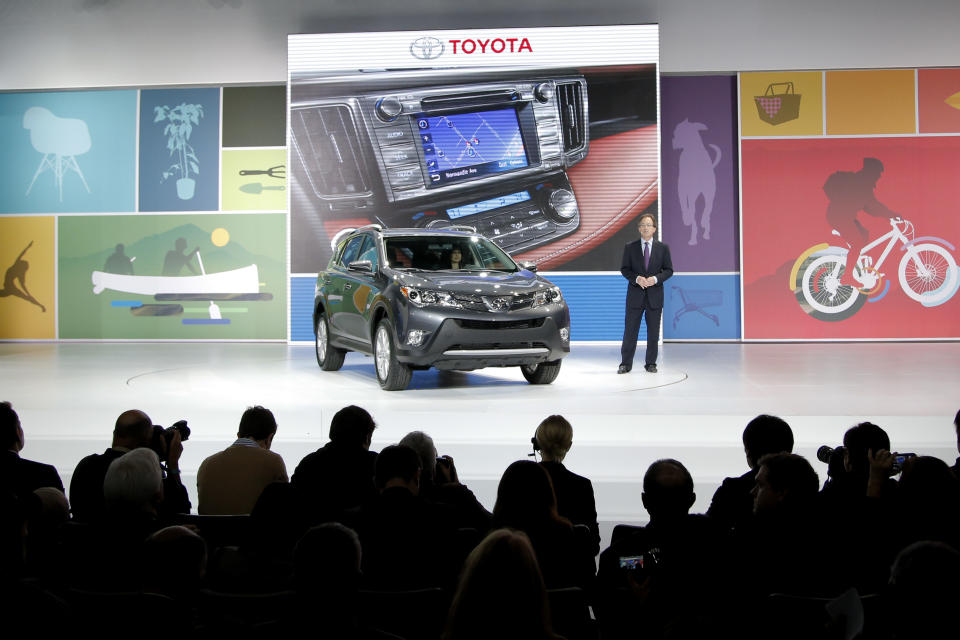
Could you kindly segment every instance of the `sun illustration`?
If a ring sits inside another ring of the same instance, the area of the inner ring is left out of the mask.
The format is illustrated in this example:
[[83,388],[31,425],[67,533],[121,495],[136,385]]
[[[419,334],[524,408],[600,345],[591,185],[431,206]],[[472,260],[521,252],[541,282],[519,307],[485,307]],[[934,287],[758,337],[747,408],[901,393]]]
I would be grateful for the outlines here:
[[211,240],[214,245],[218,247],[222,247],[229,243],[230,237],[229,232],[224,228],[220,227],[213,230],[211,234]]

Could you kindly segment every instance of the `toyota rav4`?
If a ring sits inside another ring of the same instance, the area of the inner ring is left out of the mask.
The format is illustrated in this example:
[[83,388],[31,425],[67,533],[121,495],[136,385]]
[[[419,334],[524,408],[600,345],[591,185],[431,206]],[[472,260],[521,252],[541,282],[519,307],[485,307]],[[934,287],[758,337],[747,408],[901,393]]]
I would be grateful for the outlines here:
[[352,231],[338,242],[326,270],[317,276],[313,317],[318,365],[327,372],[341,368],[347,350],[373,355],[378,384],[387,391],[407,388],[413,371],[434,367],[443,370],[469,370],[494,366],[519,366],[528,383],[549,385],[558,375],[562,360],[569,352],[569,311],[558,287],[536,274],[533,263],[516,263],[502,249],[476,232],[452,229],[382,229],[375,224]]

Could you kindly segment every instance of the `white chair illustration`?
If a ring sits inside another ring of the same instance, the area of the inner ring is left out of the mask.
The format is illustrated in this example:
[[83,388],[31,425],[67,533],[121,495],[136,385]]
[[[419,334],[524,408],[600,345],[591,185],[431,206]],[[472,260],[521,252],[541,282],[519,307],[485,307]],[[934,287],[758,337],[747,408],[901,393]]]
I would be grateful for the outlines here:
[[87,124],[84,120],[58,117],[46,108],[35,106],[26,110],[23,119],[23,127],[30,131],[31,144],[43,157],[26,192],[28,196],[38,176],[45,170],[51,170],[54,174],[60,201],[63,202],[63,175],[70,170],[77,173],[89,194],[91,191],[75,158],[89,151],[91,147],[91,140]]

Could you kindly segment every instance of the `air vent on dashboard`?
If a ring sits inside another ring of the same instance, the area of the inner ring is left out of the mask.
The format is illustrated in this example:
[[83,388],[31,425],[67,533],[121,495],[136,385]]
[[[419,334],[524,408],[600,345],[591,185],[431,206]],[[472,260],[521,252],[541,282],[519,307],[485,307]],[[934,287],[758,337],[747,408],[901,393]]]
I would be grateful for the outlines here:
[[561,124],[563,135],[564,152],[575,150],[583,146],[585,141],[585,129],[582,86],[578,81],[571,83],[562,83],[557,85]]
[[347,197],[366,194],[370,190],[356,126],[349,107],[342,105],[299,108],[293,111],[292,131],[310,181],[317,195],[321,197]]

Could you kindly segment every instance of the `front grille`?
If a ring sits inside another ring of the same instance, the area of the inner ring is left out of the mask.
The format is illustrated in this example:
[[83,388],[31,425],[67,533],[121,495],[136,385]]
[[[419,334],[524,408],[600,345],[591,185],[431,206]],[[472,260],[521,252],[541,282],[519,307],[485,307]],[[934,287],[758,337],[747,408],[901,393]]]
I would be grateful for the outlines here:
[[483,330],[505,330],[538,328],[542,326],[544,322],[544,318],[535,318],[535,319],[511,321],[490,321],[468,320],[456,320],[459,326],[466,329]]

